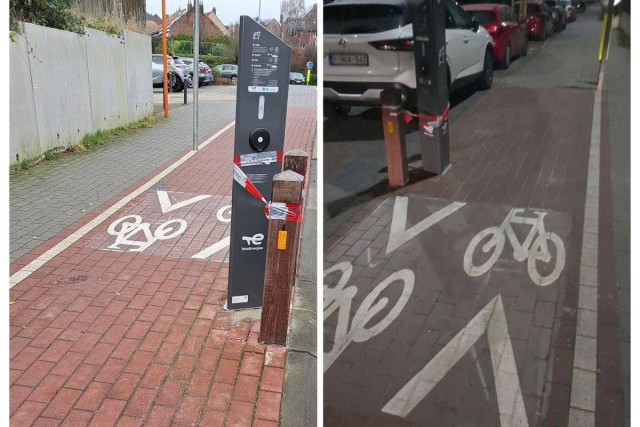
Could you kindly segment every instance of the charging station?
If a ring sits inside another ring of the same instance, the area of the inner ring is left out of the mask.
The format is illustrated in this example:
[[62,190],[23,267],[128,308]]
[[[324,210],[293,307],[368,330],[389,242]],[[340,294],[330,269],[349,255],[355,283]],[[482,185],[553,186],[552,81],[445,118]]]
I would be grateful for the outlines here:
[[240,16],[240,27],[234,153],[234,180],[232,190],[232,202],[229,271],[227,309],[255,308],[262,306],[262,301],[268,233],[267,202],[271,198],[273,176],[282,171],[282,164],[288,97],[291,48],[279,38],[249,16]]
[[445,13],[444,0],[416,0],[413,4],[414,15],[413,28],[415,64],[416,69],[417,101],[422,162],[424,170],[439,175],[445,172],[450,165],[449,133],[448,122],[448,84],[446,54]]

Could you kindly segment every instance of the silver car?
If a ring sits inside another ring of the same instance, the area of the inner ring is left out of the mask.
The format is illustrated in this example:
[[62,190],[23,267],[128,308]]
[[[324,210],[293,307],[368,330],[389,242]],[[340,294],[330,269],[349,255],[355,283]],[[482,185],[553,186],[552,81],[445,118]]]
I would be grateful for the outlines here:
[[[174,92],[179,92],[183,90],[184,86],[184,71],[177,67],[172,57],[167,56],[167,66],[169,74],[169,82],[172,83],[170,89]],[[153,87],[159,87],[163,85],[164,79],[163,55],[159,54],[152,54],[152,75]]]

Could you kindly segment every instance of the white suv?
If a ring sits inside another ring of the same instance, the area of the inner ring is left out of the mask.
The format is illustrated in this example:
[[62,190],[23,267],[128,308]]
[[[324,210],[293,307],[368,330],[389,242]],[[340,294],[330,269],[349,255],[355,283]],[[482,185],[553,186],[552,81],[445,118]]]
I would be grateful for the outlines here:
[[[405,102],[410,106],[416,106],[416,83],[413,46],[413,12],[408,0],[338,0],[324,6],[324,88],[325,116],[355,105],[375,105],[380,103],[380,92],[387,87],[396,87],[402,90]],[[446,57],[450,91],[470,83],[477,83],[480,89],[490,89],[493,79],[492,36],[452,0],[445,0],[446,22]]]

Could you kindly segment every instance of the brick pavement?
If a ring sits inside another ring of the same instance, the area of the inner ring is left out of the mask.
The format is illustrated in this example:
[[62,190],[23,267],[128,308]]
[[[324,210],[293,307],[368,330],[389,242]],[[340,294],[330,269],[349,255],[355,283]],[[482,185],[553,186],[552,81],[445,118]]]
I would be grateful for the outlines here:
[[[451,168],[444,176],[430,178],[416,169],[408,186],[392,192],[383,185],[364,186],[357,171],[344,186],[330,171],[349,176],[349,167],[379,160],[369,153],[331,158],[325,144],[325,177],[350,194],[352,184],[363,185],[361,191],[369,197],[356,199],[325,236],[325,341],[324,422],[336,426],[364,425],[387,426],[567,426],[570,406],[596,411],[596,426],[621,425],[623,417],[614,267],[611,257],[611,213],[608,143],[603,133],[600,184],[602,195],[597,218],[585,218],[586,193],[594,91],[580,88],[556,88],[553,79],[541,88],[542,77],[528,85],[498,85],[474,101],[474,106],[451,122]],[[577,318],[579,310],[599,310],[597,326],[597,360],[581,358],[592,342],[575,336],[592,327],[592,317]],[[536,218],[536,211],[547,216],[528,225],[514,221],[510,226],[516,238],[512,241],[503,222],[516,207],[520,217]],[[573,29],[590,31],[596,16],[585,14]],[[530,231],[543,222],[546,237],[524,242]],[[597,384],[590,384],[591,375],[573,376],[574,361],[583,371],[599,372]],[[583,240],[583,231],[596,225],[600,228],[599,241]],[[358,129],[351,129],[344,143],[338,142],[332,151],[359,140]],[[553,39],[544,49],[555,56],[567,48],[561,42],[556,52]],[[503,245],[491,246],[489,236],[502,236]],[[578,283],[601,283],[598,288],[586,289]],[[513,241],[524,245],[525,253],[517,253]],[[590,386],[598,391],[593,401],[588,401]],[[534,55],[523,67],[535,67]],[[490,318],[476,317],[489,310]],[[601,251],[592,254],[595,242]]]
[[[192,105],[172,107],[169,119],[163,119],[149,129],[143,129],[132,134],[111,139],[107,145],[94,148],[91,152],[66,156],[56,161],[43,164],[10,177],[10,258],[12,262],[101,206],[107,201],[137,181],[148,175],[170,159],[192,146]],[[235,94],[232,101],[200,101],[199,135],[207,135],[233,119],[235,112]],[[310,87],[292,86],[289,95],[289,106],[316,106],[316,90]],[[208,93],[229,95],[236,87],[216,87],[202,87],[201,94],[206,97]]]
[[[226,296],[228,268],[225,258],[193,259],[192,254],[201,247],[224,237],[229,232],[224,212],[219,219],[218,212],[231,193],[233,130],[229,129],[162,179],[10,290],[10,398],[11,426],[43,425],[129,425],[278,426],[286,349],[258,344],[259,321],[252,320],[248,311],[232,314],[221,309]],[[11,264],[11,274],[98,216],[118,200],[154,176],[164,162],[166,166],[180,157],[157,155],[156,167],[123,175],[137,178],[107,192],[103,203]],[[310,153],[315,131],[315,106],[291,106],[288,111],[285,149],[300,148]],[[168,224],[159,235],[158,228],[170,220],[178,236],[157,240],[137,254],[133,241],[148,241],[141,233],[121,240],[120,246],[109,248],[104,239],[115,245],[118,220],[129,215],[138,215],[149,225],[152,236],[171,234]],[[163,213],[157,196],[164,190],[173,206],[195,195],[212,196]],[[87,156],[71,165],[81,170],[97,163]],[[120,153],[120,161],[133,169],[135,161]],[[113,144],[103,151],[110,155],[125,146]],[[159,132],[156,142],[162,146],[172,145]],[[115,164],[112,173],[128,170]],[[181,231],[177,220],[186,221],[186,228]],[[100,151],[92,153],[104,161]]]

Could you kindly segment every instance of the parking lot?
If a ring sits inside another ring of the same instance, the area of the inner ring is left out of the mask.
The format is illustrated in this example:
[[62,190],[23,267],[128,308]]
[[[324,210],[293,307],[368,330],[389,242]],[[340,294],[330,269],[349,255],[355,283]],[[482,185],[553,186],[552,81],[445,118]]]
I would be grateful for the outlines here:
[[[496,70],[492,89],[485,91],[463,90],[451,95],[450,129],[451,167],[443,176],[431,176],[422,171],[417,123],[409,123],[406,137],[410,174],[409,184],[397,190],[389,189],[380,109],[354,107],[346,118],[324,119],[325,290],[324,297],[324,419],[329,425],[424,426],[621,426],[625,417],[622,349],[628,322],[615,283],[628,283],[628,272],[620,276],[618,265],[628,265],[628,254],[614,254],[614,235],[629,217],[614,226],[611,168],[626,170],[628,163],[611,164],[619,155],[607,136],[611,119],[606,111],[600,114],[597,89],[599,66],[597,59],[600,25],[594,5],[564,30],[543,42],[530,41],[528,57],[515,59],[508,70]],[[604,82],[616,80],[618,71],[612,69]]]

